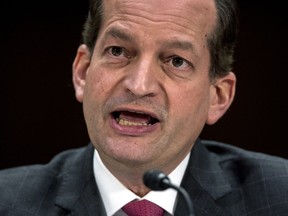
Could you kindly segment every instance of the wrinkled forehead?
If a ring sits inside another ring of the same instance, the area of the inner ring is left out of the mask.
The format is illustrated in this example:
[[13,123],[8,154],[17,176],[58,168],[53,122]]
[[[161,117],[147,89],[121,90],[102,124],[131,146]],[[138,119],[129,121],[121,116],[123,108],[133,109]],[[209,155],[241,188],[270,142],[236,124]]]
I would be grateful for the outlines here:
[[159,11],[174,9],[180,9],[182,10],[188,7],[195,8],[193,9],[200,10],[208,10],[211,8],[215,7],[215,1],[213,0],[179,0],[175,1],[163,0],[104,0],[103,2],[107,7],[108,5],[117,7],[118,8],[122,6],[126,7],[130,7],[139,6],[143,8],[157,9]]
[[214,0],[178,0],[174,1],[168,0],[103,0],[104,14],[103,18],[107,20],[116,15],[118,16],[122,14],[123,16],[128,15],[139,15],[151,20],[152,21],[168,21],[166,22],[178,20],[180,25],[185,25],[189,26],[191,22],[193,25],[197,24],[208,29],[212,30],[216,24],[217,16],[215,2]]

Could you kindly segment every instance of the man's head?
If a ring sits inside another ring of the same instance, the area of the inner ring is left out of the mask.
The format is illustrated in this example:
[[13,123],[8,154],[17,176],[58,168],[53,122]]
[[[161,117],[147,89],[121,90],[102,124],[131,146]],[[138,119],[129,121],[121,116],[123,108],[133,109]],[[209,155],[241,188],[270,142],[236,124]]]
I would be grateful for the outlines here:
[[[79,47],[73,66],[73,81],[78,101],[83,102],[84,114],[90,138],[105,164],[117,177],[127,174],[126,170],[142,173],[149,168],[157,168],[167,172],[172,171],[190,151],[195,141],[201,132],[205,124],[213,124],[227,111],[234,97],[236,77],[230,70],[231,65],[227,63],[227,59],[231,60],[232,49],[225,50],[234,46],[234,41],[226,45],[222,40],[228,35],[222,36],[223,32],[217,29],[228,20],[218,18],[216,6],[214,0],[184,0],[178,1],[156,0],[105,0],[102,6],[98,3],[93,3],[84,33],[84,44]],[[217,76],[211,74],[211,67],[214,63],[218,63],[212,67],[221,68],[225,65],[225,70],[217,71]],[[93,10],[100,11],[99,24],[93,24],[93,18],[97,13]],[[228,54],[225,58],[215,57],[219,52]],[[221,63],[215,62],[215,58],[225,60]],[[212,50],[212,46],[217,46],[217,51]],[[220,36],[220,40],[214,40]],[[131,168],[137,166],[137,170]]]
[[[222,76],[226,74],[232,70],[232,66],[234,59],[234,51],[237,40],[238,31],[239,25],[238,14],[238,10],[237,5],[235,0],[215,0],[217,13],[217,24],[215,28],[207,38],[207,41],[211,55],[211,65],[210,74],[211,78],[218,76]],[[87,45],[92,53],[94,48],[95,43],[97,39],[99,30],[101,26],[102,19],[103,13],[102,0],[90,0],[90,7],[89,11],[88,16],[84,25],[84,29],[82,33],[82,37],[83,43]]]

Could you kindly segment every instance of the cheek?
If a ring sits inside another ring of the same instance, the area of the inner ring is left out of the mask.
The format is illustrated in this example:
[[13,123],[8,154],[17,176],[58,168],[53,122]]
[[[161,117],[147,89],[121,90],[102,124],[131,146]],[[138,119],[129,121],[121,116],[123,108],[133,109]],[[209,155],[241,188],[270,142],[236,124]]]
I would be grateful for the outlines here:
[[91,118],[91,119],[96,117],[96,114],[100,119],[100,115],[105,115],[105,110],[103,110],[107,101],[112,97],[115,97],[115,93],[112,93],[118,90],[117,85],[117,81],[119,77],[111,75],[113,72],[105,70],[97,65],[92,68],[89,72],[86,77],[86,84],[84,90],[84,94],[83,103],[84,111],[86,114],[85,118]]
[[108,96],[110,91],[113,86],[113,82],[111,79],[111,75],[107,77],[107,73],[105,73],[100,70],[91,70],[87,75],[85,88],[84,89],[84,97],[83,104],[94,107],[95,109],[99,109],[100,104],[104,102]]
[[205,124],[206,119],[209,108],[210,101],[209,98],[209,87],[204,87],[198,86],[194,88],[190,88],[184,91],[179,91],[174,97],[171,101],[175,101],[171,105],[173,108],[174,106],[173,111],[174,115],[178,116],[177,119],[183,124],[188,125],[191,127],[193,127],[198,124],[201,125]]
[[86,82],[84,90],[83,101],[83,109],[85,117],[87,123],[91,122],[94,117],[95,119],[95,115],[99,113],[100,106],[99,105],[103,99],[101,98],[103,98],[105,94],[105,90],[104,83],[100,75],[99,77],[98,74],[90,70],[86,77]]
[[100,75],[103,74],[99,71],[91,70],[87,75],[87,79],[85,91],[87,92],[84,92],[88,95],[93,94],[102,94],[105,89],[105,80],[103,76]]

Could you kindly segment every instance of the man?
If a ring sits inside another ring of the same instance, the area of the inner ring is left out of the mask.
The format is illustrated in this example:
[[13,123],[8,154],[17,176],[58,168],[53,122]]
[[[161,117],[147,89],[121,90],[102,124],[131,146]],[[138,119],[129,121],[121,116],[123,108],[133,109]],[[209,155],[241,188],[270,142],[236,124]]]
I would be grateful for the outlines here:
[[[236,4],[230,0],[185,0],[177,1],[155,0],[107,0],[103,2],[92,0],[89,14],[83,34],[83,43],[78,49],[73,66],[73,81],[77,100],[83,104],[84,114],[91,143],[87,148],[67,151],[57,156],[48,164],[4,170],[0,175],[0,215],[129,215],[125,206],[134,200],[148,200],[160,206],[165,215],[188,215],[187,208],[182,197],[171,189],[160,192],[153,192],[143,184],[143,176],[146,171],[155,169],[163,171],[175,185],[184,187],[191,198],[195,215],[250,215],[287,215],[288,209],[288,165],[287,160],[257,153],[248,152],[225,144],[197,139],[205,124],[214,124],[223,116],[232,103],[235,93],[236,77],[232,71],[233,55],[237,30]],[[135,215],[155,215],[143,212]]]

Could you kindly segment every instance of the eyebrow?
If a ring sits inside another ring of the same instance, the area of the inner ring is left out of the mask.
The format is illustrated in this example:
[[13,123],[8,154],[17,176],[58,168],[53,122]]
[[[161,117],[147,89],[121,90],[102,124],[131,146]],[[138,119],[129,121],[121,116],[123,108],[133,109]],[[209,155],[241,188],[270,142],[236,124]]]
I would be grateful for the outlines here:
[[178,39],[176,39],[178,38],[167,41],[162,44],[163,47],[170,49],[178,49],[186,51],[190,51],[190,52],[194,53],[195,56],[199,56],[199,54],[197,50],[194,45],[190,41]]
[[111,37],[120,39],[126,41],[132,41],[133,39],[133,37],[124,31],[114,27],[112,27],[112,28],[108,30],[105,34],[104,38],[108,38]]
[[187,41],[173,40],[170,41],[164,43],[164,45],[165,47],[170,48],[177,48],[185,50],[193,50],[195,49],[193,45],[191,45],[193,44]]
[[[121,39],[125,41],[132,41],[133,39],[133,37],[131,35],[124,31],[120,29],[113,27],[112,28],[108,30],[105,34],[105,38],[112,36],[112,37]],[[194,46],[188,41],[182,41],[175,39],[177,40],[173,40],[165,42],[164,42],[163,46],[167,48],[177,48],[185,50],[194,50]]]
[[[194,46],[190,41],[188,41],[175,38],[164,42],[160,42],[162,45],[162,47],[170,49],[179,49],[193,52],[197,57],[198,55],[198,53]],[[104,38],[106,39],[110,37],[112,37],[116,39],[119,39],[124,41],[131,42],[135,40],[133,36],[126,31],[115,27],[112,27],[105,33]]]

